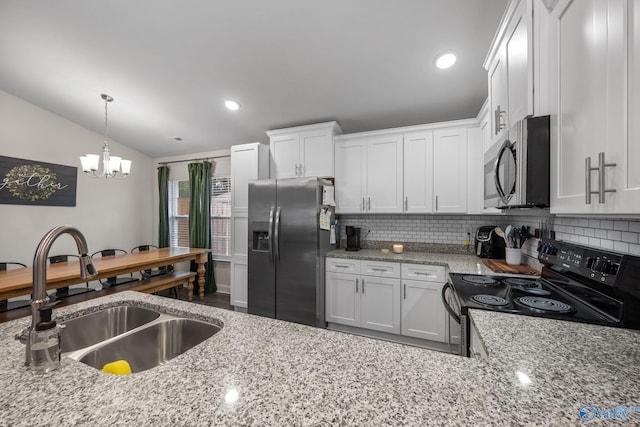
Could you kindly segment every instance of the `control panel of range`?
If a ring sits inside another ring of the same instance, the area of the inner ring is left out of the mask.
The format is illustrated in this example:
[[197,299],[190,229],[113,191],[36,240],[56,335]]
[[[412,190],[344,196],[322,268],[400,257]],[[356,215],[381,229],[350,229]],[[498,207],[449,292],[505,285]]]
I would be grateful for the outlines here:
[[538,258],[543,264],[549,265],[553,265],[599,282],[613,286],[622,260],[622,255],[611,253],[597,249],[549,239],[543,239],[539,247]]

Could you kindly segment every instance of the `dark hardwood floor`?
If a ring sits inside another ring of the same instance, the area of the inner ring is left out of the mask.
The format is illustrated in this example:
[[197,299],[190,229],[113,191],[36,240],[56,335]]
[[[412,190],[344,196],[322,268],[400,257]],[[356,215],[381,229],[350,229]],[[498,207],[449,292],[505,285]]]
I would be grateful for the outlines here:
[[205,294],[204,299],[202,300],[195,296],[193,300],[194,303],[206,305],[224,309],[233,310],[233,307],[230,303],[230,294],[226,293],[217,292],[213,293]]

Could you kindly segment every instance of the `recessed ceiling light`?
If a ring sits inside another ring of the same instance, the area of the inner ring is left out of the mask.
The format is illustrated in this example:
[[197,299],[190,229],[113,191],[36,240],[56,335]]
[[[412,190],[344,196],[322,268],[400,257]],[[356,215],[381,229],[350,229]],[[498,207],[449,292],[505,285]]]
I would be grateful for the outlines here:
[[240,108],[240,104],[238,102],[231,100],[227,99],[226,101],[225,99],[225,104],[226,108],[232,111],[235,111],[239,109]]
[[445,69],[449,68],[455,64],[457,58],[454,52],[449,51],[442,53],[437,56],[434,62],[436,66],[440,69]]

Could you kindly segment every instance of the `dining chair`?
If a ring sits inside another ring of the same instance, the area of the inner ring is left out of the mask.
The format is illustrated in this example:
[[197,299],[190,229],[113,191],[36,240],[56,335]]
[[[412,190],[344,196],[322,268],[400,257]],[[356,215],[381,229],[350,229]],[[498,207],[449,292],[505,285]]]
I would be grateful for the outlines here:
[[[0,312],[2,312],[24,307],[31,305],[29,300],[20,299],[22,300],[7,301],[9,300],[0,300]],[[24,268],[28,267],[25,264],[17,262],[0,262],[0,271],[4,271],[13,269]]]
[[[104,279],[99,280],[103,287],[104,288],[120,285],[137,281],[139,280],[133,276],[130,272],[128,275],[115,276]],[[117,255],[118,254],[126,254],[127,252],[122,249],[113,249],[104,249],[96,252],[91,255],[92,259],[100,258],[104,258]]]
[[[162,275],[167,273],[173,271],[173,265],[169,265],[167,266],[162,266],[156,269],[147,269],[139,272],[143,278],[147,278]],[[141,245],[135,247],[131,249],[131,253],[141,252],[148,251],[152,248],[155,249],[159,249],[156,245],[145,244]]]

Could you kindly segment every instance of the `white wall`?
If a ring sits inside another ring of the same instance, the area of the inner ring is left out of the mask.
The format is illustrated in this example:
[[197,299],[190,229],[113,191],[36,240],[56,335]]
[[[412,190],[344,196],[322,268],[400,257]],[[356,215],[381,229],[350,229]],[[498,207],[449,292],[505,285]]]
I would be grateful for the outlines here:
[[[99,154],[102,147],[103,136],[0,90],[0,155],[78,167],[76,207],[0,205],[0,261],[16,261],[31,265],[36,247],[44,234],[53,227],[63,224],[70,224],[76,227],[85,235],[91,252],[110,247],[122,248],[128,251],[136,245],[158,241],[154,227],[154,219],[157,215],[152,195],[155,191],[153,177],[153,162],[151,158],[116,142],[111,142],[110,147],[113,154],[133,161],[131,177],[123,180],[110,180],[90,178],[83,174],[80,165],[79,156],[89,153]],[[55,242],[50,254],[77,253],[73,239],[68,236],[63,236]],[[103,114],[98,109],[95,114]]]

